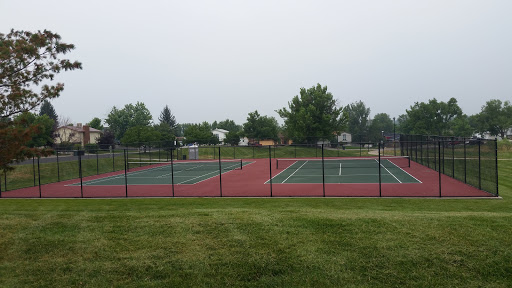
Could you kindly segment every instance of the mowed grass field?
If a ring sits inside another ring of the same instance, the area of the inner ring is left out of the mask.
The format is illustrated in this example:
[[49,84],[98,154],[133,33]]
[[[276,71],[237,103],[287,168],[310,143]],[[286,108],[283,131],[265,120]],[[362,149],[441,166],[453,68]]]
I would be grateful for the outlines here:
[[[279,199],[88,199],[0,199],[0,287],[7,287],[136,287],[177,287],[204,286],[265,287],[269,286],[292,287],[387,287],[512,287],[512,160],[499,160],[500,200],[466,199]],[[508,153],[500,153],[499,158],[512,159]]]

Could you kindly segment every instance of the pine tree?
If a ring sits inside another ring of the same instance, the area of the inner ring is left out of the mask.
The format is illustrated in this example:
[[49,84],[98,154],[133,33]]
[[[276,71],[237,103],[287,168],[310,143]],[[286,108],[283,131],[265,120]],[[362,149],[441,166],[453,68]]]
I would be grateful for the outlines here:
[[58,116],[53,106],[48,100],[44,100],[42,104],[39,112],[39,116],[46,115],[51,119],[54,120],[55,125],[57,125],[58,121]]
[[167,104],[162,111],[159,117],[160,124],[164,124],[169,126],[170,131],[174,134],[177,124],[176,120],[174,116],[171,112]]

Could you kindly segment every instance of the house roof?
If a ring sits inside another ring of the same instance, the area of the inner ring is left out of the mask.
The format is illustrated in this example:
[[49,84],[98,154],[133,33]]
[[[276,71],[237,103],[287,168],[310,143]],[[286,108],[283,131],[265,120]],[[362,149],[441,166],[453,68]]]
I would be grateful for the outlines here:
[[[82,127],[72,126],[61,126],[56,129],[66,128],[77,132],[81,132],[81,133],[85,132],[83,128],[83,125]],[[91,127],[89,129],[90,132],[97,132],[102,133],[102,131]]]
[[225,133],[229,133],[229,131],[223,129],[217,128],[215,129],[213,129],[212,132],[217,131],[218,132]]

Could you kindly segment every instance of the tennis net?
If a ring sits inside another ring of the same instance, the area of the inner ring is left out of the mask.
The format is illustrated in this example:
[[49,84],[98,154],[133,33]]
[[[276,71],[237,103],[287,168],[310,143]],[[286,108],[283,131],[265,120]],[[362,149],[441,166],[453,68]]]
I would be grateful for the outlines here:
[[188,170],[192,171],[197,170],[201,170],[214,171],[220,169],[224,171],[235,170],[241,170],[243,166],[242,159],[221,159],[223,160],[199,161],[179,161],[167,162],[169,161],[161,162],[127,162],[127,170],[140,169],[163,169],[176,172]]
[[[276,159],[276,169],[284,169],[288,168],[297,169],[299,168],[304,169],[327,169],[354,168],[379,168],[379,157],[351,158],[343,157],[345,158],[334,158],[314,159],[303,159],[299,158],[293,159]],[[389,156],[387,157],[381,157],[380,162],[381,167],[390,168],[401,168],[410,167],[410,158],[407,156]]]

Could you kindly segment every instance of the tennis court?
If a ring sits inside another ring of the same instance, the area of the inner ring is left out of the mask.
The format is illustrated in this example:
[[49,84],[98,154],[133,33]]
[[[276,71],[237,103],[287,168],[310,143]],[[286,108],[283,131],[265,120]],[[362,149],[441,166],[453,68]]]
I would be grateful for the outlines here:
[[[242,170],[243,166],[251,164],[253,162],[238,159],[234,160],[210,161],[166,162],[162,163],[156,162],[128,162],[128,173],[119,175],[115,175],[83,182],[82,185],[90,186],[129,185],[193,185],[206,180],[219,176],[220,172],[223,174],[235,170]],[[71,185],[81,185],[80,183],[75,183]]]
[[422,183],[420,181],[401,168],[402,167],[410,167],[409,157],[389,157],[380,161],[377,159],[352,158],[340,159],[276,159],[276,168],[284,170],[272,178],[273,184],[298,183],[379,183],[379,175],[381,183]]

